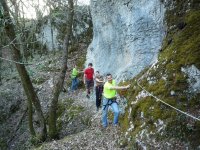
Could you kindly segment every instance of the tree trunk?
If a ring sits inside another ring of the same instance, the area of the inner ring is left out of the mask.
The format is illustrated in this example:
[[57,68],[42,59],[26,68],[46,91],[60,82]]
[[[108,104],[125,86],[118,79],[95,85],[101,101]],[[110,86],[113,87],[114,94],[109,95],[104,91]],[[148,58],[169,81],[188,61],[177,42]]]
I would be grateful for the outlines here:
[[32,104],[31,100],[28,100],[28,115],[29,125],[29,129],[32,136],[35,137],[36,135],[33,125],[33,111]]
[[[2,77],[1,73],[2,67],[2,60],[0,58],[0,87],[2,83]],[[0,42],[0,57],[2,57],[2,51],[1,47],[2,39]]]
[[49,136],[52,138],[57,138],[58,133],[57,132],[56,122],[57,118],[57,106],[59,95],[63,87],[63,84],[67,68],[68,49],[69,39],[72,33],[72,27],[74,11],[73,4],[73,0],[68,0],[69,10],[70,10],[68,15],[69,15],[68,25],[66,29],[66,35],[64,39],[63,46],[63,61],[62,68],[60,73],[59,78],[57,82],[54,87],[53,92],[53,97],[51,101],[51,104],[49,112]]
[[[2,59],[0,58],[0,87],[2,83],[2,72],[1,74],[2,70],[1,72],[2,68]],[[2,45],[3,41],[3,36],[1,36],[0,39],[0,57],[3,57],[2,56],[2,50],[3,52],[2,48],[3,44]],[[0,19],[0,34],[3,35],[2,27],[3,23]],[[0,8],[0,18],[1,20],[3,15]]]
[[52,49],[54,53],[55,56],[55,51],[54,40],[53,27],[53,25],[52,20],[53,22],[52,17],[52,11],[50,7],[50,19],[51,33],[51,39],[52,45]]
[[[16,63],[16,67],[21,79],[22,84],[27,97],[29,109],[29,113],[32,108],[31,102],[32,103],[33,103],[35,107],[37,115],[40,121],[41,129],[42,127],[41,136],[41,140],[44,140],[46,137],[47,132],[46,127],[46,125],[44,117],[39,100],[34,90],[32,83],[25,67],[23,64]],[[14,28],[14,25],[10,16],[9,11],[7,4],[5,0],[1,0],[0,2],[4,11],[5,26],[5,30],[8,37],[9,37],[10,41],[13,41],[12,45],[11,43],[12,53],[13,61],[20,62],[21,58],[19,47],[16,43],[18,42],[16,36]],[[29,120],[32,125],[32,117],[30,117]],[[29,130],[32,132],[32,129]]]

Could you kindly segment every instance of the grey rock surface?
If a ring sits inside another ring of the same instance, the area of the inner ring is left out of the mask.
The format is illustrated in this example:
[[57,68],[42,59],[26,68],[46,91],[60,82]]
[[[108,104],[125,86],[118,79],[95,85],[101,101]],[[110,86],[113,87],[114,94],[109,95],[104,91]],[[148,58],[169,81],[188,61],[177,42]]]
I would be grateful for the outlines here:
[[58,48],[59,44],[57,38],[56,38],[58,34],[58,32],[56,28],[55,27],[51,27],[51,24],[49,19],[47,24],[42,26],[42,29],[39,35],[38,36],[38,40],[44,45],[46,45],[48,50],[51,51]]
[[86,65],[90,62],[92,62],[94,66],[95,70],[99,70],[101,73],[105,74],[109,72],[113,74],[113,76],[121,80],[128,78],[133,77],[137,74],[143,69],[147,66],[154,62],[157,57],[164,36],[165,28],[163,20],[165,11],[164,6],[159,0],[153,0],[149,1],[145,0],[127,0],[123,1],[119,0],[103,0],[99,1],[95,0],[91,0],[91,10],[93,25],[93,39],[88,49]]
[[199,93],[200,91],[200,70],[194,65],[190,65],[192,66],[189,66],[185,68],[181,68],[182,72],[184,72],[188,77],[187,82],[188,80],[189,86],[189,93],[194,93],[192,94],[197,93]]

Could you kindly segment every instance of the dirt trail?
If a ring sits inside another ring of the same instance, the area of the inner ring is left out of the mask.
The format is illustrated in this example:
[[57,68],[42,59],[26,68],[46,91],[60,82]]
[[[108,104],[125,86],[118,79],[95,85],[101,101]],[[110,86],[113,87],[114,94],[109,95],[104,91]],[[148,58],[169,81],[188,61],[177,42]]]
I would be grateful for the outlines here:
[[116,127],[113,127],[111,123],[106,129],[105,129],[101,127],[101,120],[102,110],[96,111],[95,100],[95,98],[94,93],[90,98],[90,99],[86,98],[86,94],[83,90],[79,90],[74,93],[69,95],[70,97],[74,99],[74,104],[76,105],[80,105],[87,109],[87,113],[92,116],[91,121],[91,126],[81,132],[67,136],[61,140],[53,141],[47,144],[45,144],[40,148],[38,149],[52,149],[66,150],[70,149],[77,150],[114,150],[123,149],[118,147],[120,146],[116,144],[118,142],[119,138],[120,129]]

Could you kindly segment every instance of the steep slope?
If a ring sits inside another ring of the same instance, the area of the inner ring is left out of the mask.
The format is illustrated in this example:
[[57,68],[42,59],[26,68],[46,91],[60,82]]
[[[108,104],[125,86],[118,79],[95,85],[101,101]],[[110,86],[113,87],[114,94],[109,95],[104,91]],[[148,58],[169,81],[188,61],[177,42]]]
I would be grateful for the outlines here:
[[130,82],[132,83],[132,88],[128,93],[129,102],[126,114],[122,117],[124,134],[125,135],[124,146],[139,148],[174,149],[183,149],[187,148],[192,149],[197,149],[200,145],[200,110],[199,112],[200,104],[200,58],[199,60],[200,52],[200,22],[198,21],[200,17],[200,2],[195,0],[186,2],[177,0],[175,1],[167,1],[166,6],[168,8],[166,12],[165,18],[167,25],[167,34],[163,42],[162,48],[160,52],[156,63],[142,72]]

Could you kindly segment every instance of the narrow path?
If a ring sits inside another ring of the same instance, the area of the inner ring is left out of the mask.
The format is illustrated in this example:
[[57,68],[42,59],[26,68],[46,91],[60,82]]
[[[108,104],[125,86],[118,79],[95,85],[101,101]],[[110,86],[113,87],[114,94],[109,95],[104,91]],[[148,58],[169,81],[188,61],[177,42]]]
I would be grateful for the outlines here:
[[114,127],[110,124],[105,130],[101,126],[101,118],[102,110],[96,111],[95,101],[95,97],[93,96],[89,99],[86,98],[86,94],[83,90],[79,90],[69,96],[74,99],[75,105],[80,105],[87,109],[87,113],[92,116],[91,121],[91,126],[81,132],[67,136],[63,139],[49,143],[48,144],[48,148],[47,148],[44,144],[42,149],[51,149],[68,150],[118,150],[122,149],[117,144],[117,143],[119,139],[120,130],[118,128]]

